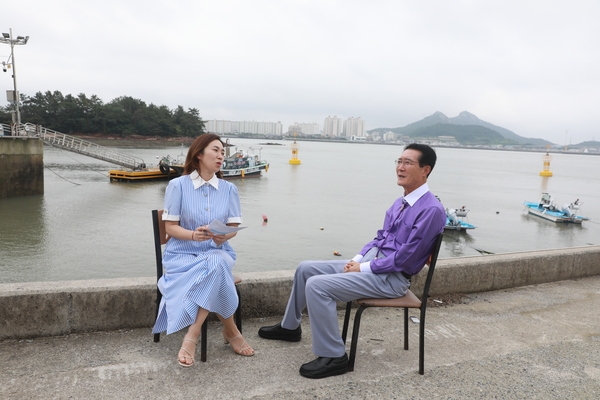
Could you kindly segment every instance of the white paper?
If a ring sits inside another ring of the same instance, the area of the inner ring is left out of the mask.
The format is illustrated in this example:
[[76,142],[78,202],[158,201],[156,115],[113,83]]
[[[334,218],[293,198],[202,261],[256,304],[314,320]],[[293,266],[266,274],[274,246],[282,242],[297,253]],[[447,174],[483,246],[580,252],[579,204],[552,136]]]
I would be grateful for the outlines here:
[[240,230],[245,229],[245,227],[241,227],[229,226],[225,224],[218,220],[213,220],[208,226],[208,228],[213,234],[218,235],[226,234],[236,232]]

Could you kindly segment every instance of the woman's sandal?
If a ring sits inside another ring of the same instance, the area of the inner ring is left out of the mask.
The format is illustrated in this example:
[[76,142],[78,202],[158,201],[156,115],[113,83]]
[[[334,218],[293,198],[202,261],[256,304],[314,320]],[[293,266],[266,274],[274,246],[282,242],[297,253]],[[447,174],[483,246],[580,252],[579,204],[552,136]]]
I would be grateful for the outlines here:
[[223,332],[223,335],[225,344],[229,344],[232,349],[236,354],[247,357],[253,356],[255,353],[253,348],[246,342],[241,333],[236,336],[232,338],[227,338]]
[[[180,366],[185,368],[193,366],[195,361],[194,355],[187,350],[187,349],[183,347],[183,342],[181,347],[180,351],[183,350],[188,355],[183,357],[185,362],[186,357],[187,358],[191,358],[191,360],[192,360],[190,364],[187,364],[181,361],[181,358],[178,354],[178,362]],[[191,339],[184,338],[183,341],[185,344],[185,341],[189,341],[193,343],[194,343],[195,347],[198,344],[198,340],[195,341]],[[195,348],[194,349],[194,354],[195,352]]]

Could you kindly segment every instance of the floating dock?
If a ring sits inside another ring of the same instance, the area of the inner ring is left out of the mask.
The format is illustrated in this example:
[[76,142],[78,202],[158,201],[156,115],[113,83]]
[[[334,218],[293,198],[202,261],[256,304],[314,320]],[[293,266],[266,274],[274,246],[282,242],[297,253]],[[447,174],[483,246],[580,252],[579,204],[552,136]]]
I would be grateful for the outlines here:
[[109,173],[110,181],[142,181],[165,180],[169,180],[181,176],[177,171],[171,170],[166,174],[162,172],[159,168],[153,168],[151,169],[137,171],[115,170],[110,170]]

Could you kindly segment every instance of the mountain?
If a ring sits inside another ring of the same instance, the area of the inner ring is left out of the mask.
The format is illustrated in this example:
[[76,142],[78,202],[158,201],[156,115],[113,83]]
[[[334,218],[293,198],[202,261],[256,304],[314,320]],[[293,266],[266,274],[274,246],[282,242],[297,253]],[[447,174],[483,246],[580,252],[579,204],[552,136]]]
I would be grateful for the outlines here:
[[600,142],[598,141],[585,141],[578,144],[572,145],[574,144],[570,144],[566,147],[590,148],[588,147],[600,148]]
[[[489,142],[488,144],[511,144],[530,145],[540,147],[553,144],[550,142],[542,139],[522,137],[507,129],[497,126],[485,121],[481,120],[473,114],[467,111],[463,111],[456,117],[450,118],[438,111],[433,114],[418,121],[402,127],[394,128],[378,128],[368,131],[369,133],[376,132],[382,133],[390,131],[402,135],[413,137],[436,137],[435,132],[445,132],[441,134],[453,136],[462,144],[474,144],[478,143]],[[478,130],[471,127],[481,127],[486,130]],[[500,138],[492,133],[492,132],[499,134]],[[463,137],[462,141],[459,137]]]
[[536,146],[540,146],[551,145],[552,143],[543,139],[522,137],[509,130],[492,124],[481,120],[473,114],[467,111],[463,111],[457,116],[450,119],[454,125],[475,125],[482,126],[500,133],[504,138],[515,141],[521,144],[530,144]]
[[440,136],[453,136],[459,143],[467,145],[513,145],[518,144],[516,141],[505,138],[499,133],[483,126],[475,125],[461,125],[438,123],[434,125],[421,127],[413,131],[410,136],[414,137],[429,138],[436,138]]

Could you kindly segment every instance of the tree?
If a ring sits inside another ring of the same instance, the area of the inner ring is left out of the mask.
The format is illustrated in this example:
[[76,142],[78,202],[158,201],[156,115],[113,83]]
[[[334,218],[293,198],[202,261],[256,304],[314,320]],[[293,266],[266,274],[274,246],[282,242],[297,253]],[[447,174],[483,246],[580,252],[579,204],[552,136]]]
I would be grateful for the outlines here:
[[177,136],[195,137],[205,133],[205,124],[199,116],[199,109],[191,108],[186,112],[181,105],[174,110],[173,115],[174,121],[176,126]]
[[[186,112],[182,106],[178,106],[175,110],[170,110],[166,105],[157,106],[153,104],[147,105],[144,101],[128,96],[121,96],[105,104],[95,94],[88,98],[83,92],[74,97],[70,94],[65,96],[59,91],[38,92],[32,97],[22,95],[23,103],[21,112],[23,121],[41,125],[60,132],[71,134],[75,133],[88,134],[109,134],[123,136],[133,135],[170,137],[181,136],[195,137],[205,132],[205,124],[200,117],[197,109],[191,108]],[[12,106],[0,107],[0,121],[10,123],[12,119],[11,113]]]

